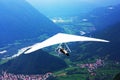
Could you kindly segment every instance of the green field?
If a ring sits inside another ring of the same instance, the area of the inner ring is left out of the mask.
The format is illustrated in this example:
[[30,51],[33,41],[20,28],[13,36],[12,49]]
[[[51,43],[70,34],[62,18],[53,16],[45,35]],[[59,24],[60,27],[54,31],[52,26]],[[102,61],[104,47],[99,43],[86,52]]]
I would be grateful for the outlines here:
[[113,80],[114,76],[118,73],[120,72],[120,64],[116,64],[112,62],[108,61],[109,62],[106,62],[105,66],[99,68],[95,70],[96,75],[92,75],[86,70],[88,69],[85,69],[78,67],[74,65],[71,64],[75,63],[73,64],[81,63],[79,62],[74,62],[76,63],[72,62],[71,62],[68,60],[64,60],[69,63],[66,64],[70,65],[69,64],[71,65],[67,68],[60,71],[54,72],[54,73],[56,80]]

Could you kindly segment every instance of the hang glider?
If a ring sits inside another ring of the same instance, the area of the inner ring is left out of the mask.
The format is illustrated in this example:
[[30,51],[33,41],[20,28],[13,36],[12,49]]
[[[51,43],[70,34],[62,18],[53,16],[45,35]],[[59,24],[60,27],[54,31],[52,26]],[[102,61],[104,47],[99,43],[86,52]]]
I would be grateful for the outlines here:
[[101,39],[94,38],[82,36],[67,34],[63,33],[59,33],[49,38],[42,42],[34,44],[35,45],[31,46],[31,48],[25,52],[23,53],[26,54],[27,54],[35,51],[43,48],[57,44],[64,43],[72,42],[81,41],[89,41],[102,42],[109,42],[109,41]]

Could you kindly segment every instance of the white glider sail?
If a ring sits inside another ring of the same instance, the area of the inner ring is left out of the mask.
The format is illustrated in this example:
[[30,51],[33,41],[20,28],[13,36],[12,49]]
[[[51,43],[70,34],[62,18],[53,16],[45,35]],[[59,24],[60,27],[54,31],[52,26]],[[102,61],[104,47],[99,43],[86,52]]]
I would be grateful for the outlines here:
[[101,39],[94,38],[81,36],[74,35],[62,33],[59,33],[49,38],[42,42],[34,44],[35,45],[31,46],[31,48],[24,53],[27,54],[33,52],[42,48],[43,48],[53,45],[63,43],[73,42],[80,41],[91,41],[104,42],[109,42],[109,41]]

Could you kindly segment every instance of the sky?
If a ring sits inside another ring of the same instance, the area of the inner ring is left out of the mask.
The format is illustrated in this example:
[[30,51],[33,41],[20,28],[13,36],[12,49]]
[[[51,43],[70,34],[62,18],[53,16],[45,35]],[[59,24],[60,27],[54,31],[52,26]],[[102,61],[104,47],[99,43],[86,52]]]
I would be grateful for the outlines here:
[[113,5],[120,4],[120,1],[118,0],[25,0],[27,1],[31,4],[42,13],[47,16],[53,16],[57,15],[55,16],[63,15],[74,14],[76,15],[81,13],[81,12],[85,13],[92,10],[93,9],[99,7],[103,7]]

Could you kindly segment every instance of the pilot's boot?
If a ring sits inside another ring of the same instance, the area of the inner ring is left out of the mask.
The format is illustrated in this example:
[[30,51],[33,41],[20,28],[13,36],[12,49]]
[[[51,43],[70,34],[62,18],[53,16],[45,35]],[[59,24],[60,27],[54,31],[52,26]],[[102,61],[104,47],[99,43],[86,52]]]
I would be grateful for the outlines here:
[[69,56],[69,53],[65,54],[68,56]]

